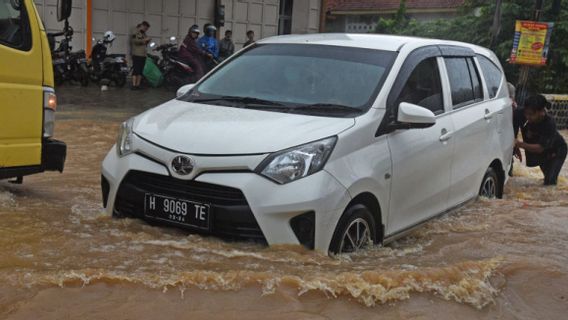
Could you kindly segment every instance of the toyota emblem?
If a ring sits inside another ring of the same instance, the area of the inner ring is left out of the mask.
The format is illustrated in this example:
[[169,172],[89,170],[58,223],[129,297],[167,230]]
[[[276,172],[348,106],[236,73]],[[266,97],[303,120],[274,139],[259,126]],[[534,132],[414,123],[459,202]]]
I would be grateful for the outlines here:
[[179,175],[188,175],[193,171],[194,167],[194,161],[190,157],[182,155],[178,156],[176,156],[172,161],[171,166],[174,172]]

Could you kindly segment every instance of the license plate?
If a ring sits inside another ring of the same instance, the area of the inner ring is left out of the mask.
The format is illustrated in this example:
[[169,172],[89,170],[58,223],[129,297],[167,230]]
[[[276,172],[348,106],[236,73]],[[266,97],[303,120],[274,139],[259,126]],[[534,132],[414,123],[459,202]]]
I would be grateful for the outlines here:
[[121,71],[124,72],[128,72],[129,70],[129,68],[127,67],[121,67]]
[[159,195],[151,194],[145,194],[145,215],[157,219],[193,227],[206,230],[209,230],[210,222],[210,205],[196,202]]

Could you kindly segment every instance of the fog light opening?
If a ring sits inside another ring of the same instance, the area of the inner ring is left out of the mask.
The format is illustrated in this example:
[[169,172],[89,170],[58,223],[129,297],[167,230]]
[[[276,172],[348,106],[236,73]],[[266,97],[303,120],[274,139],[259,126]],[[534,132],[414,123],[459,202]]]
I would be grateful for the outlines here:
[[304,246],[309,249],[313,250],[315,246],[315,212],[308,212],[295,217],[290,220],[290,225],[299,242]]

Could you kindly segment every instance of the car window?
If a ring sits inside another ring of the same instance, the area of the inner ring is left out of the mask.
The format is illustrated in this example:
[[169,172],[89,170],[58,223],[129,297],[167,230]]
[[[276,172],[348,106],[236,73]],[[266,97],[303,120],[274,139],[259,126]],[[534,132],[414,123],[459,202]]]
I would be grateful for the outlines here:
[[421,106],[430,110],[435,114],[440,114],[444,112],[444,108],[442,90],[439,70],[436,58],[432,57],[420,62],[412,72],[402,90],[397,101],[396,105],[405,102]]
[[25,13],[24,5],[22,0],[0,0],[0,44],[6,45],[15,48],[25,50],[29,49],[30,39],[29,26],[29,22]]
[[478,61],[480,65],[489,93],[489,98],[494,98],[498,92],[503,76],[501,70],[491,61],[486,57],[478,54]]
[[[479,84],[479,78],[475,69],[473,69],[473,76],[470,70],[470,64],[467,60],[471,59],[462,57],[456,58],[444,58],[450,83],[452,102],[454,109],[462,107],[472,103],[480,99],[481,96]],[[473,78],[477,81],[477,89],[475,89]]]
[[260,44],[246,51],[207,77],[194,91],[197,95],[212,96],[220,96],[251,97],[280,103],[290,106],[321,104],[330,104],[346,106],[366,111],[375,99],[396,56],[394,52],[347,47],[306,44]]
[[467,58],[467,61],[471,79],[473,88],[474,99],[475,101],[479,101],[483,100],[483,94],[479,73],[476,66],[474,61],[473,58]]

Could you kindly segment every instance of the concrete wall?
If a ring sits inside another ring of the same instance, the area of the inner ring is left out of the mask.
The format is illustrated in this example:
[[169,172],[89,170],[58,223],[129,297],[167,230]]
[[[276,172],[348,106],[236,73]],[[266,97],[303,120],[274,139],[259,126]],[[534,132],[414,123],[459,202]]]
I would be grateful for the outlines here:
[[[85,40],[85,18],[86,14],[84,10],[85,1],[74,0],[73,3],[72,15],[70,18],[70,24],[74,31],[74,35],[72,43],[73,50],[83,49],[86,45]],[[57,32],[63,29],[64,24],[57,22],[57,12],[56,8],[57,4],[57,0],[34,0],[39,13],[48,32]]]
[[[144,20],[148,21],[151,25],[149,35],[155,42],[165,42],[171,35],[182,39],[191,25],[197,24],[201,27],[206,23],[212,23],[214,19],[215,0],[93,0],[92,22],[93,37],[100,39],[105,31],[112,30],[117,36],[111,51],[115,53],[121,53],[128,52],[129,42],[129,35],[136,24]],[[226,29],[233,29],[233,37],[238,49],[246,40],[246,30],[254,30],[257,39],[277,35],[279,18],[279,0],[220,0],[225,6],[225,27],[221,28],[219,35],[223,34]],[[321,0],[295,0],[293,6],[292,33],[309,33],[318,32]],[[86,48],[86,0],[73,0],[73,10],[70,22],[75,32],[73,43],[74,50]],[[48,32],[60,31],[64,25],[56,21],[56,8],[57,0],[34,0]]]

